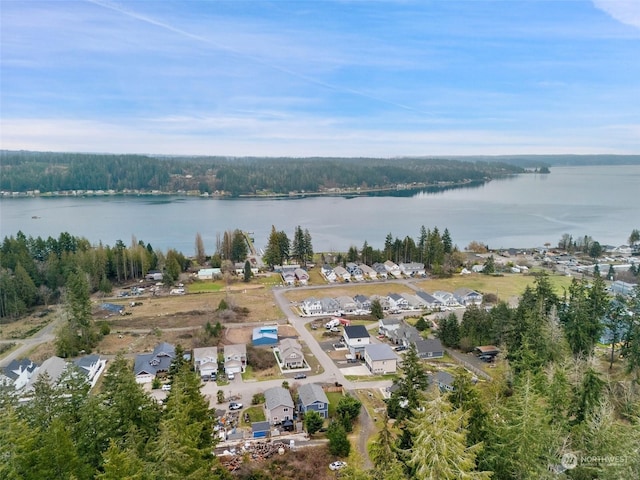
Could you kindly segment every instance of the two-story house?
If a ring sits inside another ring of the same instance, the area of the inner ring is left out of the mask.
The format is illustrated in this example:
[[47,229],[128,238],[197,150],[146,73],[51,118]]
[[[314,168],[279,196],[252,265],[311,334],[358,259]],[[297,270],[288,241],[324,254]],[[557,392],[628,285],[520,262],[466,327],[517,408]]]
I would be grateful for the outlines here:
[[343,332],[344,343],[346,344],[349,349],[351,355],[352,355],[356,358],[362,358],[364,354],[364,349],[366,345],[370,344],[370,336],[366,328],[362,325],[357,325],[355,326],[345,326]]
[[318,412],[324,419],[328,418],[328,413],[329,401],[324,391],[320,385],[313,383],[307,383],[302,385],[298,389],[298,410],[303,414],[311,410]]
[[193,351],[194,369],[203,377],[210,378],[216,376],[218,371],[218,351],[217,347],[213,346],[211,347],[206,347],[194,348]]
[[264,406],[266,419],[272,425],[279,424],[287,420],[293,420],[294,416],[294,403],[289,390],[277,385],[264,391],[265,402]]
[[225,374],[234,373],[232,374],[242,373],[246,370],[247,360],[246,344],[233,344],[224,346],[224,368]]
[[289,338],[285,338],[280,341],[279,350],[278,352],[284,369],[292,369],[304,367],[304,357],[301,346],[295,339]]

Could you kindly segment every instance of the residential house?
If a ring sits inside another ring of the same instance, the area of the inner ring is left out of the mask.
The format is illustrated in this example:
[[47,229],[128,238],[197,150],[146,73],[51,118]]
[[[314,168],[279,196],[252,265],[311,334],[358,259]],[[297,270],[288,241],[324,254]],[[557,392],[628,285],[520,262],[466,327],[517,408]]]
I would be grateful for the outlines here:
[[478,305],[482,304],[483,299],[483,295],[475,291],[468,288],[463,287],[455,290],[453,294],[458,303],[465,306],[474,305]]
[[264,325],[253,329],[252,338],[252,346],[267,346],[276,345],[278,342],[278,325]]
[[360,264],[360,268],[365,279],[368,278],[372,280],[377,280],[378,276],[377,272],[371,267],[365,264]]
[[344,282],[349,282],[351,279],[351,275],[344,267],[340,266],[335,266],[334,271],[338,279],[343,281]]
[[322,307],[322,313],[325,315],[336,315],[340,313],[340,305],[335,299],[326,297],[320,300]]
[[414,327],[402,321],[397,329],[391,331],[388,335],[389,340],[395,344],[405,346],[407,347],[414,343],[422,338],[418,330]]
[[234,373],[242,373],[246,370],[247,360],[246,344],[232,344],[224,346],[224,368],[225,374]]
[[321,268],[321,274],[329,283],[333,283],[337,281],[337,276],[334,270],[330,265],[326,264],[324,264]]
[[328,418],[328,413],[329,401],[324,391],[320,385],[315,383],[308,383],[301,385],[298,389],[298,411],[303,414],[311,410],[318,412],[324,419]]
[[406,300],[407,304],[407,308],[410,310],[419,310],[427,307],[426,306],[422,299],[416,295],[408,293],[401,293],[400,296]]
[[220,268],[203,268],[205,269],[200,269],[197,273],[197,278],[200,280],[211,280],[222,276],[222,272]]
[[344,342],[347,346],[349,348],[350,354],[357,358],[363,358],[365,344],[366,345],[370,344],[370,336],[366,328],[362,325],[358,325],[354,326],[345,326],[343,333]]
[[264,406],[266,419],[271,425],[278,424],[286,420],[292,420],[294,417],[294,403],[289,390],[277,385],[264,391],[265,402]]
[[425,269],[424,264],[415,262],[411,262],[409,263],[400,263],[398,266],[402,274],[406,276],[413,277],[421,276],[423,277],[427,275]]
[[426,308],[432,310],[438,310],[444,306],[443,302],[435,297],[423,291],[419,291],[415,293],[423,302]]
[[101,358],[98,354],[93,354],[78,358],[73,363],[83,375],[85,375],[89,384],[93,387],[105,369],[107,360]]
[[360,282],[364,280],[364,275],[363,271],[360,266],[352,262],[350,262],[346,264],[346,269],[349,273],[351,275],[351,279],[354,281]]
[[357,303],[355,302],[353,298],[345,295],[336,298],[336,300],[340,306],[340,311],[345,314],[351,314],[355,313],[358,309]]
[[323,313],[321,301],[314,297],[310,297],[302,301],[300,307],[303,313],[308,316],[319,315]]
[[396,373],[397,369],[397,364],[398,356],[387,343],[381,343],[379,344],[370,344],[365,346],[364,351],[364,356],[365,364],[372,374],[387,374]]
[[384,262],[384,266],[387,272],[391,275],[396,278],[402,278],[402,273],[398,265],[392,261],[388,260]]
[[281,272],[281,276],[285,285],[289,285],[290,286],[295,285],[296,279],[295,271],[295,267],[282,267]]
[[150,281],[154,281],[158,282],[163,280],[163,273],[159,271],[150,271],[145,275],[145,279]]
[[138,383],[149,383],[157,376],[161,376],[167,373],[175,355],[175,347],[168,343],[164,342],[157,345],[154,349],[152,353],[135,355],[134,374]]
[[393,312],[398,312],[408,310],[409,305],[406,299],[399,294],[391,293],[387,295],[390,306],[390,310]]
[[388,273],[386,268],[384,264],[380,263],[374,263],[372,266],[373,270],[375,271],[378,278],[383,279],[387,279],[388,277]]
[[370,299],[372,303],[376,300],[379,302],[383,310],[383,311],[387,311],[391,309],[391,305],[387,296],[382,296],[375,294],[370,296]]
[[305,270],[301,268],[295,268],[294,272],[296,279],[300,285],[307,285],[309,281],[309,275],[306,270]]
[[388,337],[391,332],[399,328],[402,321],[397,318],[382,318],[384,319],[379,319],[379,323],[378,332],[379,335],[384,335]]
[[53,356],[44,361],[33,373],[27,383],[22,390],[24,394],[29,395],[33,393],[35,384],[42,378],[47,378],[49,384],[53,387],[57,387],[63,375],[67,368],[67,362],[61,358],[56,356]]
[[454,377],[450,373],[443,371],[438,371],[435,376],[435,382],[443,393],[446,392],[452,392],[456,390],[453,385],[454,381]]
[[435,291],[433,294],[434,297],[442,302],[443,306],[448,307],[455,307],[460,305],[455,298],[453,294],[445,291]]
[[193,348],[194,369],[203,377],[210,377],[218,374],[218,349],[214,346],[209,347]]
[[[244,275],[245,263],[247,262],[238,262],[234,264],[235,273],[239,276],[243,276]],[[250,261],[250,270],[252,275],[255,276],[259,273],[259,270],[257,266],[253,265],[252,266]]]
[[417,353],[420,358],[428,359],[433,358],[442,358],[444,355],[444,348],[440,340],[433,338],[427,339],[418,339],[414,341]]
[[305,365],[304,360],[304,356],[302,351],[302,347],[297,340],[290,338],[285,338],[280,341],[279,354],[283,369],[288,369],[303,368]]
[[39,365],[28,359],[24,359],[16,360],[14,359],[5,367],[0,372],[0,385],[11,386],[16,390],[19,390],[26,386],[32,376],[38,368]]
[[364,295],[358,294],[353,299],[357,306],[357,311],[363,313],[371,313],[371,303],[370,298]]

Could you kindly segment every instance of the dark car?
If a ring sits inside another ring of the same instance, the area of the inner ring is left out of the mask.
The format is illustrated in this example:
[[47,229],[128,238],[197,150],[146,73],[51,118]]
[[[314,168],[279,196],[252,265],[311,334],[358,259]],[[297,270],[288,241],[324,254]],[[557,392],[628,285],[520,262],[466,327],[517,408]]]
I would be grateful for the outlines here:
[[402,346],[398,346],[393,349],[396,351],[403,351],[408,349],[408,347],[404,345],[400,345]]
[[298,373],[300,374],[295,375],[294,379],[306,379],[307,377],[307,375],[303,373]]

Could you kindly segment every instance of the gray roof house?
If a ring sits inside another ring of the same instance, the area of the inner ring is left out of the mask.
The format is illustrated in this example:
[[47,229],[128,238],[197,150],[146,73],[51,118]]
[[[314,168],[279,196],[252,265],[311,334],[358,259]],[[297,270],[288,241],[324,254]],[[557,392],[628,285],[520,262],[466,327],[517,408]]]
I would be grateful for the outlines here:
[[365,346],[364,353],[365,364],[373,374],[386,374],[395,373],[397,369],[397,362],[398,358],[397,354],[393,351],[389,345],[385,343],[379,344],[371,344]]
[[328,418],[328,411],[329,401],[323,389],[319,384],[311,383],[307,383],[299,387],[298,392],[298,408],[301,413],[305,413],[311,410],[317,411],[323,418]]
[[359,310],[363,312],[370,312],[371,310],[371,302],[369,297],[365,295],[359,294],[358,294],[353,297],[358,309]]
[[454,381],[454,377],[450,373],[442,371],[438,371],[435,376],[435,382],[438,386],[442,392],[450,391],[451,392],[455,390],[453,385]]
[[326,315],[333,315],[337,314],[340,310],[340,305],[336,300],[332,298],[325,297],[320,300],[322,307],[322,313]]
[[352,262],[346,264],[346,269],[349,273],[354,281],[363,281],[364,279],[364,275],[363,271],[360,266]]
[[388,277],[388,273],[386,267],[381,263],[375,263],[371,266],[376,273],[378,278],[385,279],[389,278]]
[[365,264],[360,264],[360,268],[365,278],[369,278],[373,280],[377,280],[378,276],[377,272],[371,267]]
[[427,309],[438,309],[444,306],[443,302],[435,297],[423,291],[419,291],[415,293],[423,302]]
[[322,302],[314,297],[310,297],[303,300],[301,304],[301,310],[307,315],[315,315],[322,314],[323,309]]
[[468,288],[463,287],[455,290],[453,295],[458,302],[459,303],[466,306],[471,305],[478,305],[482,304],[483,298],[482,294]]
[[388,337],[390,332],[399,328],[402,321],[398,318],[384,318],[379,320],[378,331],[379,335],[384,335]]
[[194,369],[198,371],[201,376],[210,376],[218,373],[218,349],[214,346],[207,347],[193,348]]
[[402,310],[407,310],[409,306],[407,300],[399,294],[394,293],[390,293],[387,297],[391,308],[391,310],[401,311]]
[[247,357],[246,344],[233,344],[224,346],[224,369],[225,373],[242,373],[245,371],[247,363]]
[[86,375],[89,384],[93,387],[104,370],[106,365],[106,359],[101,359],[100,355],[94,354],[78,358],[78,359],[73,362],[82,374]]
[[267,421],[269,421],[271,425],[278,424],[286,420],[290,420],[294,418],[294,404],[290,392],[286,389],[280,386],[275,386],[264,391],[265,401],[265,413]]
[[340,306],[340,310],[344,313],[348,314],[349,313],[354,313],[358,308],[357,304],[352,297],[345,295],[340,296],[335,298]]
[[49,384],[54,387],[57,386],[67,367],[67,362],[61,358],[56,356],[53,356],[44,361],[39,368],[35,371],[26,385],[23,391],[28,394],[33,392],[35,383],[46,374],[48,376]]
[[415,340],[414,342],[418,356],[425,359],[430,358],[442,358],[444,355],[444,347],[439,339],[423,339]]
[[175,355],[175,346],[164,342],[157,345],[154,349],[152,353],[136,355],[134,367],[134,374],[138,383],[146,383],[151,382],[158,374],[167,373]]
[[412,343],[414,343],[422,338],[418,330],[414,327],[402,321],[397,329],[390,331],[387,336],[394,344],[408,346]]
[[287,369],[301,368],[304,367],[304,357],[301,345],[295,339],[289,338],[285,338],[280,341],[279,351],[280,359],[282,363],[282,368]]
[[335,282],[337,280],[337,276],[334,270],[330,265],[326,264],[324,264],[321,268],[321,272],[322,276],[324,276],[327,281],[331,283]]

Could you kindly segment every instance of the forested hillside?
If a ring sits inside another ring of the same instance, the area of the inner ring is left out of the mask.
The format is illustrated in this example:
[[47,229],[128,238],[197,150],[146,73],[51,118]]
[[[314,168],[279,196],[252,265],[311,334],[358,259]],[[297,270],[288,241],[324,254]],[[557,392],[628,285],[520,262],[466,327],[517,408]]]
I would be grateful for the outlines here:
[[154,190],[166,192],[195,191],[202,193],[218,192],[232,196],[264,194],[287,194],[292,191],[301,192],[325,192],[331,189],[392,189],[400,185],[433,185],[443,183],[461,183],[486,180],[524,172],[523,168],[498,162],[408,158],[390,159],[368,158],[261,158],[181,157],[158,158],[141,155],[115,155],[1,151],[0,156],[0,190],[15,192],[38,190],[42,192],[81,190],[149,191]]

